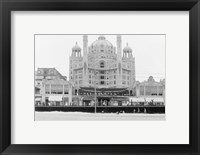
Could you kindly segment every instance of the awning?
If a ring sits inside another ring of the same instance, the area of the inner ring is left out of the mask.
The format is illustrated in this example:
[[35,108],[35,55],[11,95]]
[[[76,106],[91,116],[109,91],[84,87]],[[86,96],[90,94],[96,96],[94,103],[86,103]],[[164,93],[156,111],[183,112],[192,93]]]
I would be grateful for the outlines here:
[[145,102],[145,99],[143,98],[130,97],[129,100],[131,102]]
[[62,101],[62,96],[49,96],[49,101]]
[[129,99],[126,97],[112,97],[112,100],[117,101],[127,101]]
[[35,101],[41,101],[41,98],[35,98]]
[[94,98],[93,97],[89,97],[85,96],[84,98],[83,96],[83,100],[93,100]]
[[164,102],[164,98],[159,98],[161,97],[158,98],[155,97],[151,98],[146,98],[147,103],[148,102],[153,102],[151,101],[156,102]]
[[161,97],[157,98],[159,97],[145,97],[147,98],[141,97],[136,98],[138,97],[130,97],[129,99],[130,103],[131,101],[134,102],[153,102],[151,101],[156,102],[164,102],[164,98],[159,98]]

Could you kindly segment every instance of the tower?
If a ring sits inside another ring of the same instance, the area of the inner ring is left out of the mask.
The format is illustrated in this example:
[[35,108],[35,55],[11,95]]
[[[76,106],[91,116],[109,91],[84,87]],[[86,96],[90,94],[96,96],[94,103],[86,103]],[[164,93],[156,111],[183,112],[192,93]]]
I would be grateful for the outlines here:
[[129,84],[131,89],[133,89],[134,86],[135,88],[135,58],[133,56],[131,47],[128,46],[128,43],[127,43],[125,48],[123,50],[123,57],[122,59],[127,63],[125,64],[129,66],[128,71],[129,69],[129,75],[131,75],[130,78],[129,82],[131,83]]
[[76,59],[81,57],[81,48],[79,47],[77,42],[76,42],[75,46],[72,47],[72,53],[70,57],[69,56],[69,60],[70,64],[69,62],[69,68],[70,72],[69,73],[69,79],[70,81],[74,82],[73,75],[74,72],[73,72],[76,61]]
[[121,35],[117,35],[117,82],[120,87],[122,84],[122,55],[121,57],[122,53],[122,44]]
[[83,37],[83,86],[88,86],[88,37],[89,36],[85,35]]

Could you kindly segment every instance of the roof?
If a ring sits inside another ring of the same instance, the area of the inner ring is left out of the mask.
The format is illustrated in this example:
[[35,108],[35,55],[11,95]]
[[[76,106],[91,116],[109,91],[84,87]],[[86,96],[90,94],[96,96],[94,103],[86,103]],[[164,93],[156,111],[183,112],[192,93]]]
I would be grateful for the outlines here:
[[44,76],[44,78],[48,76],[56,76],[56,77],[61,79],[66,80],[66,79],[59,71],[54,68],[38,68],[35,75],[38,76]]
[[81,50],[81,49],[77,42],[76,42],[75,46],[72,47],[72,50]]
[[91,45],[91,46],[95,46],[96,48],[96,46],[99,47],[112,47],[113,46],[112,43],[107,40],[106,39],[104,36],[100,36],[99,35],[98,40],[94,41]]
[[145,85],[151,85],[149,86],[156,85],[161,85],[159,86],[164,85],[165,85],[165,80],[164,79],[159,81],[159,82],[154,80],[153,76],[148,76],[150,77],[146,80],[148,81],[145,81],[141,82],[137,81],[137,85],[142,85],[140,86]]
[[128,46],[128,42],[126,45],[126,47],[124,47],[123,51],[126,52],[132,52],[132,49]]

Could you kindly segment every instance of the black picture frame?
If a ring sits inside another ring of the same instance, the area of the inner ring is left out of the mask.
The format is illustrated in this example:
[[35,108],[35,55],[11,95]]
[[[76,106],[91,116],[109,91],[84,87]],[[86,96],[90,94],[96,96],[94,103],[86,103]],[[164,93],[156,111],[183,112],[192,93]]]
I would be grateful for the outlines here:
[[[141,155],[146,154],[150,155],[156,154],[171,155],[175,154],[186,155],[196,155],[200,154],[200,108],[199,101],[200,97],[199,92],[200,84],[198,80],[200,76],[200,4],[199,0],[0,0],[0,150],[1,154],[106,154],[116,154],[120,155],[125,154],[139,154]],[[189,52],[189,74],[190,84],[189,89],[190,119],[190,145],[184,145],[180,144],[172,145],[173,144],[166,145],[162,144],[150,145],[95,145],[94,144],[88,145],[47,145],[11,144],[11,75],[12,77],[11,68],[11,11],[63,11],[65,10],[78,10],[94,11],[98,10],[105,11],[114,11],[112,10],[124,11],[189,11]]]

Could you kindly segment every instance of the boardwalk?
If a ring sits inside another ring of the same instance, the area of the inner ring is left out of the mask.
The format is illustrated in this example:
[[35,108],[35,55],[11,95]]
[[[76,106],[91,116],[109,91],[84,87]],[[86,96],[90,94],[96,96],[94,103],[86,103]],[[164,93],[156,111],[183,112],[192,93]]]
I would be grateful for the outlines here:
[[35,121],[77,121],[88,121],[122,121],[120,120],[127,121],[133,121],[131,120],[140,121],[153,121],[151,120],[160,121],[165,121],[165,114],[137,114],[131,113],[133,114],[127,113],[122,113],[118,114],[114,113],[98,113],[96,114],[92,113],[74,112],[35,112]]

